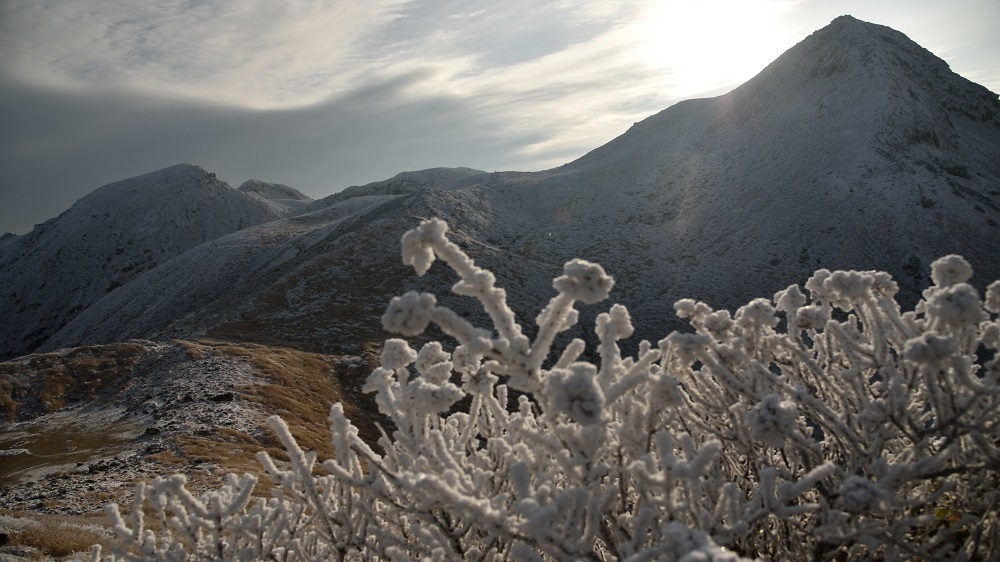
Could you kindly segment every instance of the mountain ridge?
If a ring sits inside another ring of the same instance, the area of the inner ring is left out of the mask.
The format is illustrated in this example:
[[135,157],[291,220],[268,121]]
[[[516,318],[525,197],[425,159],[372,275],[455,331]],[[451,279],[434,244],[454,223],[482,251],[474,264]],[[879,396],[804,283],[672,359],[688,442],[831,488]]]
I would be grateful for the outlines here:
[[251,179],[240,185],[237,189],[242,192],[258,196],[284,207],[286,212],[303,207],[314,201],[312,198],[305,195],[298,190],[287,185],[259,180],[257,179]]
[[[645,326],[642,337],[656,337],[680,325],[671,314],[674,299],[691,296],[729,308],[806,278],[816,267],[888,270],[901,283],[904,302],[914,302],[926,280],[923,272],[931,261],[947,253],[965,253],[977,269],[977,283],[1000,274],[996,245],[1000,176],[1000,126],[997,95],[952,73],[946,64],[896,30],[843,16],[790,48],[751,80],[723,96],[683,101],[643,120],[612,141],[563,166],[542,172],[486,172],[464,168],[432,168],[354,187],[287,211],[285,218],[229,236],[147,274],[142,283],[108,298],[47,341],[45,348],[194,331],[263,334],[270,322],[287,327],[283,341],[329,351],[321,338],[350,339],[352,328],[376,338],[378,310],[393,293],[413,286],[434,291],[451,306],[467,306],[447,295],[447,284],[410,280],[398,262],[398,236],[420,217],[439,216],[448,219],[458,240],[508,285],[519,316],[529,318],[551,291],[548,283],[564,261],[576,256],[601,263],[621,281],[612,296],[628,305]],[[315,331],[325,315],[335,326],[348,309],[352,318],[341,327]],[[225,263],[206,276],[202,263]],[[309,317],[298,326],[290,318]]]
[[6,239],[0,246],[0,285],[6,293],[0,303],[0,316],[5,320],[0,326],[0,358],[9,358],[35,349],[57,330],[99,299],[174,256],[207,241],[280,216],[282,211],[274,204],[235,190],[202,168],[188,164],[180,164],[103,186],[78,201],[67,211],[39,225],[27,234]]

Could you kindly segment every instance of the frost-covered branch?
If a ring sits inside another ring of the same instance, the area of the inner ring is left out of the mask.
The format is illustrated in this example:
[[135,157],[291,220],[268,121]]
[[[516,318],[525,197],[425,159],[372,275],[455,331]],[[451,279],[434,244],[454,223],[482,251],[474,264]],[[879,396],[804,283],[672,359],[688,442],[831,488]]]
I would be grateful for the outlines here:
[[[1000,281],[989,286],[983,300],[969,283],[971,267],[956,255],[932,263],[932,284],[913,311],[902,312],[894,299],[898,287],[886,273],[820,270],[804,284],[752,301],[732,314],[686,298],[674,306],[693,330],[640,344],[636,357],[623,357],[619,343],[633,334],[632,320],[624,306],[614,305],[596,318],[598,364],[582,360],[586,345],[578,338],[553,354],[556,336],[578,322],[576,303],[595,304],[606,299],[614,282],[599,265],[573,259],[553,283],[556,294],[536,318],[535,339],[527,338],[494,278],[446,238],[447,224],[434,218],[403,236],[403,261],[422,275],[439,258],[460,275],[453,292],[479,300],[493,326],[476,328],[427,294],[409,293],[393,299],[382,319],[387,330],[414,337],[433,323],[456,341],[427,343],[415,350],[403,339],[390,339],[365,387],[396,428],[380,440],[381,455],[362,441],[338,404],[330,410],[335,456],[318,465],[313,454],[302,452],[281,420],[269,421],[289,453],[290,465],[280,467],[263,452],[259,457],[273,484],[269,499],[252,499],[253,479],[230,477],[220,490],[196,499],[178,475],[139,486],[130,522],[112,508],[113,523],[126,549],[110,558],[134,560],[250,559],[257,560],[735,560],[742,557],[782,560],[976,560],[1000,557],[1000,363]],[[144,506],[160,520],[155,533],[144,526]]]

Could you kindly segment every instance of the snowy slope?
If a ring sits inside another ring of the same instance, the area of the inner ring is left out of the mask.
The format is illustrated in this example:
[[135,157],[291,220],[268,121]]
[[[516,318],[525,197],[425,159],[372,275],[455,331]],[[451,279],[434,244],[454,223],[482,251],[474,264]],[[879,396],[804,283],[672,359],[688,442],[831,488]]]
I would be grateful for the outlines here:
[[[643,337],[656,338],[677,325],[671,304],[678,298],[692,296],[718,307],[734,307],[806,279],[817,267],[889,270],[902,286],[901,298],[911,303],[926,284],[930,261],[952,252],[964,254],[977,270],[973,280],[980,288],[1000,277],[1000,105],[997,95],[952,73],[944,62],[896,31],[843,16],[796,45],[749,82],[722,97],[682,102],[641,122],[614,141],[561,168],[533,174],[487,174],[470,178],[435,207],[482,254],[479,260],[531,295],[517,311],[529,318],[552,292],[546,283],[564,261],[577,256],[602,263],[620,281],[611,297],[630,306]],[[529,265],[514,267],[516,260],[528,260]]]
[[423,190],[432,189],[446,189],[462,180],[486,173],[482,171],[469,168],[443,168],[439,167],[417,171],[402,172],[390,179],[374,182],[360,186],[351,186],[339,192],[316,201],[295,213],[302,214],[314,211],[347,199],[363,195],[398,195],[414,193]]
[[278,217],[280,208],[271,203],[235,190],[197,166],[182,164],[105,186],[84,197],[63,214],[40,225],[26,235],[6,238],[0,244],[0,358],[12,357],[32,350],[78,314],[99,299],[128,283],[144,272],[195,246],[222,236]]
[[[977,270],[973,282],[981,288],[1000,275],[1000,105],[995,94],[952,73],[944,62],[892,29],[841,17],[793,47],[746,84],[721,97],[681,102],[637,124],[619,138],[560,168],[536,173],[438,169],[406,173],[386,181],[353,188],[300,208],[302,215],[250,229],[188,251],[101,300],[47,342],[45,349],[137,336],[164,337],[191,334],[293,344],[302,348],[338,352],[365,340],[384,340],[378,319],[391,296],[410,289],[431,291],[468,318],[480,315],[473,303],[446,295],[455,277],[438,265],[421,279],[399,263],[399,236],[422,217],[441,216],[450,222],[456,240],[482,264],[496,271],[519,317],[530,319],[552,294],[551,279],[574,256],[600,262],[618,281],[611,298],[630,307],[641,338],[657,339],[678,325],[671,306],[680,297],[695,297],[717,307],[734,307],[806,279],[816,268],[888,270],[900,282],[903,300],[912,301],[926,282],[930,261],[948,253],[964,254]],[[584,327],[607,304],[582,310]],[[583,337],[590,331],[580,327],[571,335]]]
[[[380,209],[400,197],[401,187],[431,189],[446,185],[456,177],[467,177],[470,172],[434,169],[420,172],[409,172],[336,198],[310,213],[262,224],[195,247],[143,275],[130,284],[98,301],[48,340],[40,349],[47,350],[99,341],[111,341],[169,333],[175,335],[203,332],[214,324],[252,316],[253,301],[289,272],[303,266],[316,268],[313,259],[325,260],[339,252],[353,253],[359,249],[352,239],[359,227],[370,227]],[[388,258],[396,262],[398,235],[386,237],[381,230],[378,234],[386,246],[376,253],[381,269]],[[355,283],[362,277],[361,267],[345,262],[348,267],[333,268]],[[377,282],[357,285],[367,294]],[[284,303],[283,296],[277,296],[271,302]],[[315,298],[330,298],[328,294],[316,294]],[[402,265],[395,266],[405,274]],[[326,293],[333,287],[325,286]]]
[[621,137],[570,164],[515,184],[481,186],[515,226],[495,235],[497,245],[544,262],[559,263],[575,255],[600,262],[620,281],[612,296],[628,305],[649,338],[669,327],[673,301],[686,295],[703,299],[717,307],[737,307],[753,296],[769,295],[819,268],[888,269],[904,287],[903,297],[912,301],[925,281],[930,260],[950,252],[963,253],[976,268],[979,287],[1000,276],[1000,130],[997,95],[950,72],[946,64],[896,31],[843,16],[788,51],[751,81],[723,97],[682,102],[635,125]]
[[1000,275],[997,250],[1000,239],[1000,124],[997,95],[950,72],[946,64],[896,31],[843,16],[788,51],[751,81],[723,97],[682,103],[639,124],[623,136],[566,167],[567,172],[585,181],[572,183],[575,198],[589,192],[607,199],[581,210],[581,222],[556,228],[570,238],[588,223],[606,217],[627,225],[631,242],[649,248],[650,266],[615,259],[615,248],[597,251],[594,257],[638,275],[650,271],[677,296],[692,294],[732,307],[755,294],[767,294],[819,267],[888,270],[911,291],[922,282],[930,261],[951,251],[965,254],[978,269],[980,286]]
[[306,206],[314,200],[303,194],[295,188],[282,184],[267,182],[255,179],[251,179],[240,185],[237,189],[242,192],[250,194],[255,194],[267,200],[278,204],[286,208],[286,212]]
[[[643,338],[657,338],[679,326],[671,306],[680,297],[696,297],[716,307],[736,308],[756,296],[768,296],[792,283],[805,281],[816,268],[889,270],[901,285],[901,299],[911,304],[927,282],[930,261],[949,253],[965,254],[977,270],[973,282],[982,287],[1000,276],[1000,128],[997,95],[952,73],[945,63],[894,30],[843,16],[798,44],[746,84],[722,97],[682,102],[635,125],[618,139],[563,167],[544,172],[480,174],[452,183],[447,191],[415,194],[398,213],[399,222],[359,228],[358,239],[371,240],[381,228],[389,242],[378,244],[392,252],[410,217],[434,215],[447,218],[460,241],[486,266],[497,272],[520,317],[530,319],[552,293],[550,280],[572,256],[599,262],[618,280],[612,299],[629,305]],[[410,276],[400,280],[400,290],[422,284],[442,296],[450,287],[447,274],[436,284]],[[367,272],[378,268],[367,255],[353,257],[355,266]],[[388,299],[373,293],[369,305],[376,309]],[[597,310],[583,312],[584,327]],[[444,299],[454,306],[469,306],[458,299]]]

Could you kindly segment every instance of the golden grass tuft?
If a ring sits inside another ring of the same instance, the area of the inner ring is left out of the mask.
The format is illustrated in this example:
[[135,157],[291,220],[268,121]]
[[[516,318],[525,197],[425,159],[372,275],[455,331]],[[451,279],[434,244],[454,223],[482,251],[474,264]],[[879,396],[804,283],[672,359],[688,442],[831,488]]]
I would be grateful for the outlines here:
[[182,340],[175,340],[175,343],[181,347],[185,352],[189,360],[194,361],[199,361],[206,358],[209,348],[206,346],[192,341]]
[[36,549],[44,556],[62,558],[75,554],[89,552],[92,545],[97,544],[107,545],[116,541],[105,517],[101,515],[85,516],[67,516],[31,513],[0,512],[7,520],[20,523],[8,532],[9,546],[20,547],[28,547]]

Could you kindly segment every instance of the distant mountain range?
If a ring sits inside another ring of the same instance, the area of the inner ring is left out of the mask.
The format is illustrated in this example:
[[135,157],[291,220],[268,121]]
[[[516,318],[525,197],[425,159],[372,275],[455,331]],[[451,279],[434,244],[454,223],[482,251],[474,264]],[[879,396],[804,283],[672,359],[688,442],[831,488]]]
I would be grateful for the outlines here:
[[[447,294],[447,271],[419,280],[399,264],[398,237],[421,217],[439,216],[449,221],[457,239],[511,289],[514,310],[528,319],[551,294],[549,281],[572,256],[599,262],[619,280],[612,298],[629,306],[644,338],[658,338],[673,326],[672,302],[689,295],[717,307],[732,307],[805,279],[816,268],[881,269],[893,273],[911,303],[925,284],[929,262],[946,253],[961,253],[974,264],[980,286],[1000,276],[1000,103],[997,95],[951,72],[946,63],[895,30],[843,16],[794,46],[747,83],[721,97],[684,101],[635,125],[619,138],[562,167],[537,173],[489,173],[463,168],[411,172],[312,201],[288,186],[251,180],[235,191],[196,166],[180,165],[101,188],[29,234],[0,241],[0,275],[7,293],[2,302],[2,357],[83,344],[208,333],[332,352],[382,337],[378,313],[391,296],[412,286]],[[474,316],[472,304],[455,300],[451,304]]]

